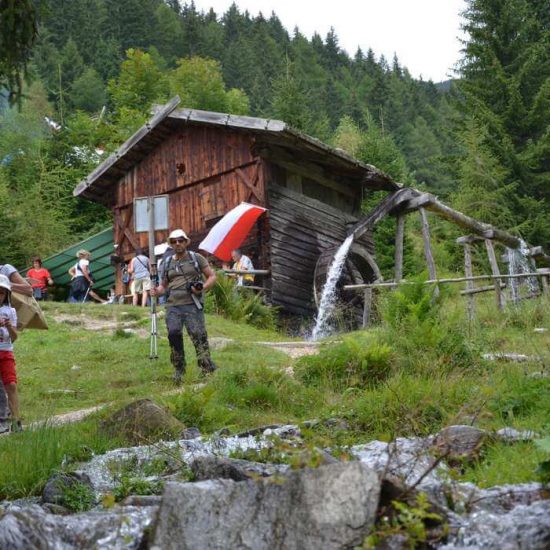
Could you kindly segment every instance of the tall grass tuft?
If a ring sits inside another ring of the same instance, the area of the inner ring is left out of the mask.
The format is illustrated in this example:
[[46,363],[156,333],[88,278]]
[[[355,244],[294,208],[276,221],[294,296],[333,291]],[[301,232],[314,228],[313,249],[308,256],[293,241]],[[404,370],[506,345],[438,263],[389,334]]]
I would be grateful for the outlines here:
[[15,499],[39,494],[50,476],[64,465],[70,465],[83,460],[90,460],[92,453],[100,453],[117,446],[122,446],[125,442],[114,440],[98,433],[96,421],[87,421],[76,425],[53,427],[48,425],[5,437],[0,439],[0,499]]
[[229,278],[222,273],[218,273],[217,283],[208,294],[206,301],[206,311],[210,313],[215,313],[237,322],[245,322],[258,328],[269,329],[276,329],[276,309],[263,303],[262,296],[244,288],[238,289],[233,279]]
[[350,387],[364,387],[384,379],[391,374],[393,367],[393,355],[391,347],[373,334],[365,333],[359,333],[352,336],[344,337],[342,341],[330,344],[323,347],[318,355],[306,356],[299,359],[295,367],[295,371],[297,378],[307,385],[323,386],[343,390]]

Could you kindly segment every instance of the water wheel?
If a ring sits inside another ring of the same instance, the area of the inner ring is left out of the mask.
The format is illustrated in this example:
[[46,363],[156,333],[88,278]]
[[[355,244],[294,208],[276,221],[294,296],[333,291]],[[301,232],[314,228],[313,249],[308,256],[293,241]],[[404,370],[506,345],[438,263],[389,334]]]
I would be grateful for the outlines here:
[[[367,284],[381,278],[381,273],[374,259],[364,246],[354,242],[350,248],[342,273],[336,287],[337,297],[335,312],[336,321],[342,328],[351,329],[361,325],[363,313],[363,292],[343,290],[343,286],[351,284]],[[323,250],[316,264],[314,275],[314,298],[317,309],[319,307],[322,292],[327,278],[328,272],[339,246]]]

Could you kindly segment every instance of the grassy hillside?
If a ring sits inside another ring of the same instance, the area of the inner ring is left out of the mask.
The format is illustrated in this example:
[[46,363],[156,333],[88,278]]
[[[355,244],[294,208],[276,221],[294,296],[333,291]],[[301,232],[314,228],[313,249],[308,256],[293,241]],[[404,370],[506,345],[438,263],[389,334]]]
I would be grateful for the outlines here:
[[[381,323],[371,330],[354,333],[321,347],[320,355],[293,359],[283,352],[254,342],[288,340],[284,334],[256,329],[215,316],[208,317],[209,334],[217,346],[223,337],[234,341],[212,352],[220,370],[204,380],[197,371],[190,343],[186,338],[189,367],[183,388],[173,391],[164,324],[161,320],[160,360],[149,361],[147,310],[91,305],[46,304],[50,328],[48,332],[26,331],[17,344],[22,410],[26,422],[104,403],[116,406],[140,397],[149,397],[166,406],[188,426],[196,426],[206,434],[225,427],[234,432],[267,424],[320,419],[319,427],[306,431],[306,441],[319,446],[340,446],[377,439],[389,440],[397,436],[429,435],[450,424],[473,424],[492,431],[506,426],[534,430],[543,437],[550,433],[550,379],[545,376],[550,347],[550,331],[541,332],[534,329],[550,328],[550,309],[547,300],[526,302],[497,315],[491,295],[478,300],[478,321],[470,326],[465,323],[464,303],[459,296],[445,295],[440,305],[432,305],[430,294],[415,286],[387,294],[380,309]],[[0,439],[0,496],[18,496],[37,492],[51,471],[95,453],[126,444],[123,440],[113,440],[99,434],[96,427],[106,408],[81,424],[61,428],[43,427]],[[537,480],[536,466],[546,457],[532,442],[510,445],[498,442],[489,446],[479,461],[456,469],[456,476],[485,485]],[[532,360],[521,363],[483,361],[481,352],[514,352],[532,355]],[[324,426],[323,421],[336,418],[338,428]]]

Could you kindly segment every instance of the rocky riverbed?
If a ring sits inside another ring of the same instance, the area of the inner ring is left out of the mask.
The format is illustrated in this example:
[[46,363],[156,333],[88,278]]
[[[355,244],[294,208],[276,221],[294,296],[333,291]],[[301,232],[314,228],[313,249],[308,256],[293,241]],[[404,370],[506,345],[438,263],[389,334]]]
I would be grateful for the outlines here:
[[[427,438],[399,438],[391,443],[372,441],[349,448],[346,460],[337,460],[328,449],[316,449],[316,458],[294,470],[282,460],[259,462],[241,459],[252,450],[267,450],[277,445],[283,449],[302,449],[303,443],[298,425],[262,428],[245,434],[202,437],[198,430],[186,429],[178,440],[114,450],[91,459],[76,470],[56,477],[45,487],[44,496],[0,504],[0,549],[146,548],[266,549],[330,549],[353,548],[361,545],[373,532],[386,548],[408,548],[411,534],[406,523],[392,520],[392,501],[397,500],[417,511],[419,493],[427,496],[421,510],[428,547],[455,550],[465,548],[542,550],[550,547],[550,490],[536,483],[480,489],[473,484],[453,481],[448,464],[479,451],[487,438],[525,439],[531,434],[511,431],[493,434],[468,426],[453,426]],[[72,514],[67,507],[67,494],[74,501],[83,495],[91,496],[91,510]]]

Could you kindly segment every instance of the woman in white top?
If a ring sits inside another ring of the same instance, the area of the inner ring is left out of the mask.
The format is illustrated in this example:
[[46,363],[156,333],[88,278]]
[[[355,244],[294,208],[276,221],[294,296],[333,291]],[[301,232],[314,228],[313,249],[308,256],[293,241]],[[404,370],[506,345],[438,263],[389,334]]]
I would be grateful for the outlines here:
[[77,253],[78,262],[68,270],[72,277],[70,300],[72,302],[83,302],[86,298],[89,295],[97,301],[101,303],[107,303],[107,301],[98,296],[91,288],[94,283],[89,267],[90,261],[90,254],[87,250],[81,249]]

